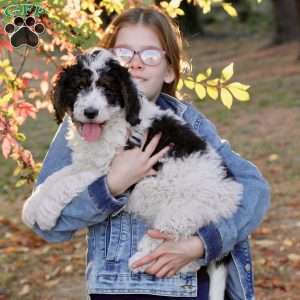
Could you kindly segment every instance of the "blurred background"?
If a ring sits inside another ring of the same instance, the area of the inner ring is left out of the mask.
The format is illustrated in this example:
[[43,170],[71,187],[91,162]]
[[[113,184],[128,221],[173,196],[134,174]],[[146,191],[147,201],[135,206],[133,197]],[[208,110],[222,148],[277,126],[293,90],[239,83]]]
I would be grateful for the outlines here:
[[[300,112],[300,0],[294,0],[253,0],[230,0],[238,15],[232,18],[218,5],[205,15],[199,5],[194,6],[184,0],[179,4],[185,15],[176,17],[184,34],[186,51],[190,59],[194,75],[211,67],[215,74],[220,74],[223,68],[234,61],[234,79],[252,87],[248,90],[252,100],[245,102],[234,101],[230,110],[218,100],[214,101],[207,96],[203,101],[186,88],[186,99],[193,102],[216,125],[220,135],[230,141],[234,150],[258,166],[272,187],[272,206],[261,227],[254,232],[252,240],[255,273],[256,295],[258,300],[299,299],[300,289]],[[32,183],[28,184],[26,174],[16,170],[16,159],[6,158],[0,152],[0,300],[15,299],[32,300],[36,299],[51,300],[63,299],[70,300],[84,299],[85,291],[84,271],[85,267],[85,231],[78,232],[72,241],[59,244],[48,244],[40,239],[21,223],[20,216],[22,204],[31,191]],[[94,16],[96,24],[99,16],[103,23],[98,26],[105,27],[116,12],[100,6],[102,1],[57,1],[61,6],[53,10],[56,1],[38,1],[49,13],[49,17],[41,16],[40,20],[47,30],[40,38],[40,45],[36,48],[21,47],[11,48],[4,26],[11,21],[4,13],[4,8],[8,6],[8,1],[1,1],[0,44],[0,66],[6,72],[0,70],[0,97],[8,84],[5,78],[9,65],[22,82],[23,95],[14,97],[16,101],[24,98],[35,107],[31,112],[37,119],[32,119],[26,110],[26,122],[20,123],[20,131],[27,139],[20,139],[24,148],[31,151],[35,162],[41,162],[57,128],[48,100],[53,76],[63,63],[72,58],[70,54],[95,44],[95,36],[90,34],[88,39],[84,34],[84,29],[71,21],[73,10],[69,7],[65,16],[71,23],[53,21],[60,13],[60,9],[72,4],[77,5],[77,13],[85,20],[86,14]],[[3,151],[3,129],[0,125],[0,143]],[[137,5],[142,1],[123,1],[130,5]],[[3,107],[4,99],[0,98],[0,112]],[[96,16],[99,8],[104,10]]]

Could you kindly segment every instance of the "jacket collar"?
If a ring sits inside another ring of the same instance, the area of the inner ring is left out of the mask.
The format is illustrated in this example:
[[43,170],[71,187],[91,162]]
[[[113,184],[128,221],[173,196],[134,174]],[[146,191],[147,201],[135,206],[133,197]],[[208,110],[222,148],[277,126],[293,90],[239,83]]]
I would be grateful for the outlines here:
[[183,117],[183,115],[186,109],[187,109],[187,105],[174,97],[164,93],[161,93],[158,98],[156,102],[156,103],[160,108],[164,110],[168,109],[172,109],[178,116]]

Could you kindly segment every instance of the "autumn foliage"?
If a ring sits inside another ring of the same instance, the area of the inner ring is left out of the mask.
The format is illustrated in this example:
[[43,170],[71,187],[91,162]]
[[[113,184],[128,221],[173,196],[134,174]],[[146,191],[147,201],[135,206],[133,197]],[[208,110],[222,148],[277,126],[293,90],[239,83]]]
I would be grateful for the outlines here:
[[[1,153],[5,159],[14,159],[17,165],[13,175],[18,176],[17,186],[32,182],[40,169],[41,164],[35,161],[29,149],[25,149],[23,145],[26,137],[21,131],[22,127],[28,118],[35,119],[39,110],[45,108],[51,111],[49,96],[50,87],[62,65],[71,61],[75,55],[88,48],[96,46],[100,41],[108,20],[115,14],[120,14],[124,9],[141,5],[153,5],[158,1],[143,0],[110,0],[98,1],[94,0],[72,1],[55,0],[47,1],[39,1],[33,2],[44,9],[44,13],[34,17],[44,24],[46,31],[39,39],[39,46],[30,50],[27,45],[13,49],[8,35],[4,30],[5,24],[13,22],[13,16],[5,16],[5,8],[13,3],[20,5],[28,1],[0,1],[1,9],[0,15],[2,20],[0,26],[0,137]],[[178,90],[185,88],[194,92],[199,100],[210,98],[215,100],[219,99],[228,108],[232,107],[233,100],[248,101],[250,98],[247,90],[250,86],[235,82],[231,82],[233,75],[233,62],[224,68],[220,77],[212,76],[213,72],[211,68],[194,76],[190,74],[187,76],[183,74],[178,86]],[[214,5],[221,6],[232,18],[237,15],[235,8],[229,3],[225,3],[221,0],[187,0],[190,5],[199,5],[204,14],[209,13]],[[32,72],[24,72],[23,67],[29,52],[33,51],[45,64],[54,66],[56,71],[54,75],[40,70],[38,65],[32,67]],[[158,6],[174,19],[179,15],[184,15],[184,11],[180,7],[182,0],[174,0],[170,1],[162,1]],[[34,14],[34,9],[26,12],[25,18]],[[12,55],[19,57],[19,65],[12,59]]]

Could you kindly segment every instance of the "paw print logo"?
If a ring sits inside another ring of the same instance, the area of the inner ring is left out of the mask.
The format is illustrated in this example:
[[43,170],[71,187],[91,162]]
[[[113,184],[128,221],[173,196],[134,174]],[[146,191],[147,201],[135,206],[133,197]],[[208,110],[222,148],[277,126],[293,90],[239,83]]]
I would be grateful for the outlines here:
[[43,33],[45,29],[44,25],[42,23],[38,23],[36,24],[35,18],[31,16],[30,16],[25,19],[25,20],[21,17],[16,17],[14,20],[14,24],[10,23],[6,25],[4,29],[9,35],[10,41],[13,47],[18,47],[23,45],[27,45],[31,47],[35,47],[38,45],[39,39],[39,35]]

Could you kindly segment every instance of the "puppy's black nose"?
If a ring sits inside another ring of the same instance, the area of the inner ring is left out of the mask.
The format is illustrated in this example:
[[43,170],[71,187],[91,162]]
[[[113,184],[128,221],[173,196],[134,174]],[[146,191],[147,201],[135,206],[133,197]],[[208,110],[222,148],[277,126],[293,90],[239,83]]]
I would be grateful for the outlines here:
[[99,110],[96,109],[91,107],[87,107],[89,108],[84,109],[84,115],[89,119],[93,119],[98,115],[99,111]]

